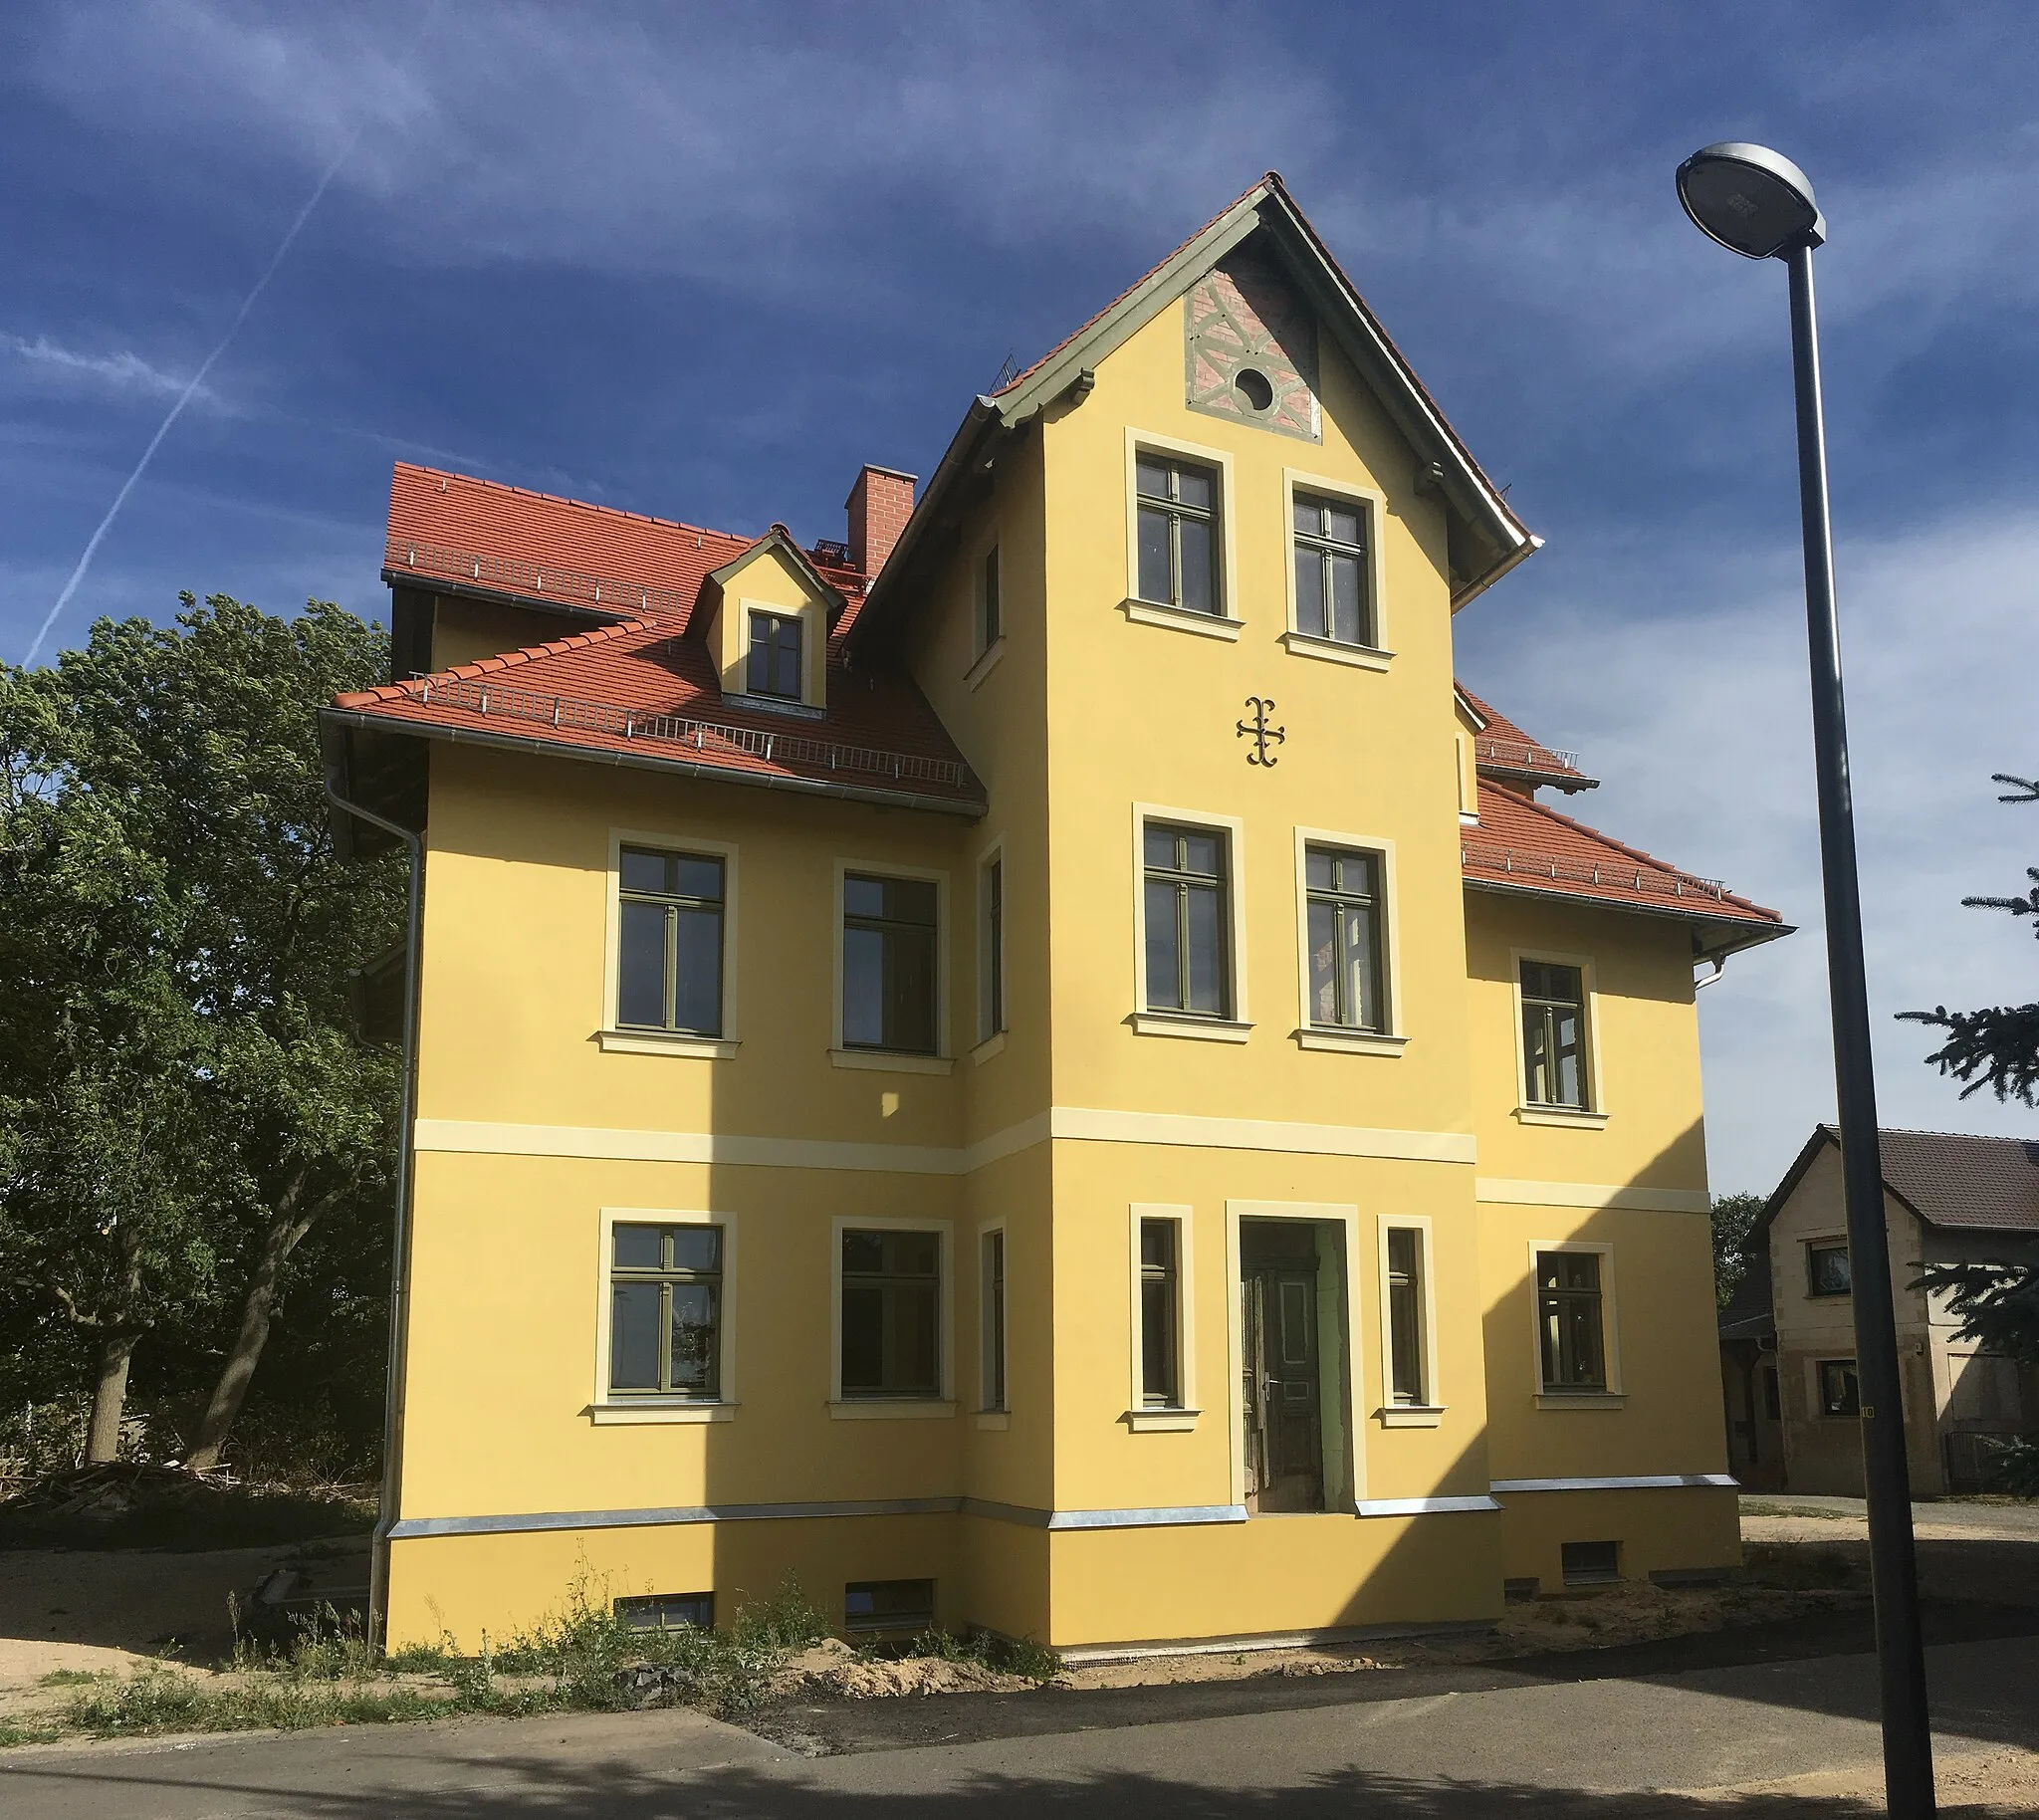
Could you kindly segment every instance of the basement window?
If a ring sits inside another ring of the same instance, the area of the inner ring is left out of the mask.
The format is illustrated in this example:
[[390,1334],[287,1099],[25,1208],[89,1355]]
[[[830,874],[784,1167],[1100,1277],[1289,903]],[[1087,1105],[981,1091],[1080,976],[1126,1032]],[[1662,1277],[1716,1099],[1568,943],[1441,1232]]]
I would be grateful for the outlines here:
[[1565,1585],[1587,1585],[1615,1583],[1621,1580],[1618,1540],[1568,1542],[1561,1544],[1561,1568]]
[[713,1629],[714,1597],[712,1591],[679,1594],[656,1594],[615,1599],[613,1603],[614,1616],[627,1628],[638,1631],[663,1631],[684,1628]]
[[929,1579],[847,1583],[844,1590],[844,1628],[850,1637],[918,1634],[933,1627],[935,1612],[935,1580]]

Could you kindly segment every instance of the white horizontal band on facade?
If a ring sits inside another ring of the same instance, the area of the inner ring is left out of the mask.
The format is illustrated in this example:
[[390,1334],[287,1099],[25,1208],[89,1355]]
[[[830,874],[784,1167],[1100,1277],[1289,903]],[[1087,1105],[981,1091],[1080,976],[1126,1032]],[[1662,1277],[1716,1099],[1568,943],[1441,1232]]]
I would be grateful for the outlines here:
[[1365,1517],[1384,1517],[1439,1513],[1499,1510],[1500,1506],[1490,1494],[1363,1499],[1356,1504],[1356,1513]]
[[1708,1195],[1700,1190],[1648,1190],[1613,1184],[1584,1184],[1496,1178],[1474,1178],[1475,1200],[1484,1203],[1578,1209],[1709,1214],[1711,1205]]
[[1497,1494],[1557,1491],[1682,1488],[1738,1488],[1738,1481],[1729,1474],[1693,1474],[1566,1478],[1543,1478],[1493,1480],[1490,1489]]
[[951,1176],[965,1175],[1051,1138],[1058,1139],[1467,1164],[1476,1161],[1471,1134],[1397,1130],[1057,1106],[965,1147],[920,1146],[689,1132],[506,1123],[421,1117],[415,1121],[415,1146],[421,1152],[860,1171]]

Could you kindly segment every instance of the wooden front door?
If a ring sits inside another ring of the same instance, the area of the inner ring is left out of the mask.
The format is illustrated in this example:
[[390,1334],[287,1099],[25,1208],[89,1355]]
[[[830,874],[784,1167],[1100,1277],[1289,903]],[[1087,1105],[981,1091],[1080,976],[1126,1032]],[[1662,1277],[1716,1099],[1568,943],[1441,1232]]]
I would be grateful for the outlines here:
[[[1296,1229],[1263,1250],[1242,1243],[1243,1380],[1248,1509],[1255,1513],[1317,1511],[1325,1508],[1323,1479],[1321,1350],[1317,1316],[1317,1279],[1313,1230],[1305,1223],[1267,1223]],[[1310,1251],[1303,1254],[1293,1242],[1298,1234],[1310,1240]]]

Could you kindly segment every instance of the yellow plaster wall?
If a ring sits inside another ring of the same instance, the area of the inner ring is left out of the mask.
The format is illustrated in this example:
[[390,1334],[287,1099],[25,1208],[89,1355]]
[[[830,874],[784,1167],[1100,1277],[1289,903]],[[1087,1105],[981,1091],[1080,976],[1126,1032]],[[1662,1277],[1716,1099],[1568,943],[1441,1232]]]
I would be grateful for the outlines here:
[[750,607],[800,614],[802,622],[801,702],[813,706],[825,705],[827,619],[825,602],[782,549],[756,549],[724,580],[721,599],[705,631],[724,692],[746,693]]
[[1740,1564],[1737,1497],[1733,1488],[1683,1487],[1661,1489],[1515,1493],[1503,1495],[1503,1569],[1508,1579],[1535,1578],[1545,1593],[1562,1589],[1561,1546],[1566,1542],[1614,1540],[1620,1543],[1619,1568],[1625,1580],[1644,1581],[1654,1572],[1724,1569]]

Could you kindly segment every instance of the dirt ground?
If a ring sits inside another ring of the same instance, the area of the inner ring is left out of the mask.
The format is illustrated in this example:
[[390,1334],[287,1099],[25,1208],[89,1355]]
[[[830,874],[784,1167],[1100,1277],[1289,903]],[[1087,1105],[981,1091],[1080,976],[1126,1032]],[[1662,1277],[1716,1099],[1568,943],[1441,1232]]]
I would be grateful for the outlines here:
[[[1934,1777],[1940,1820],[1998,1820],[1999,1816],[2039,1813],[2039,1752],[2016,1747],[1991,1747],[1959,1754],[1939,1753],[1935,1758]],[[1884,1791],[1880,1764],[1850,1770],[1825,1771],[1789,1778],[1670,1792],[1718,1802],[1730,1810],[1754,1797],[1787,1797],[1807,1804],[1810,1813],[1829,1803],[1840,1813],[1881,1811]]]

